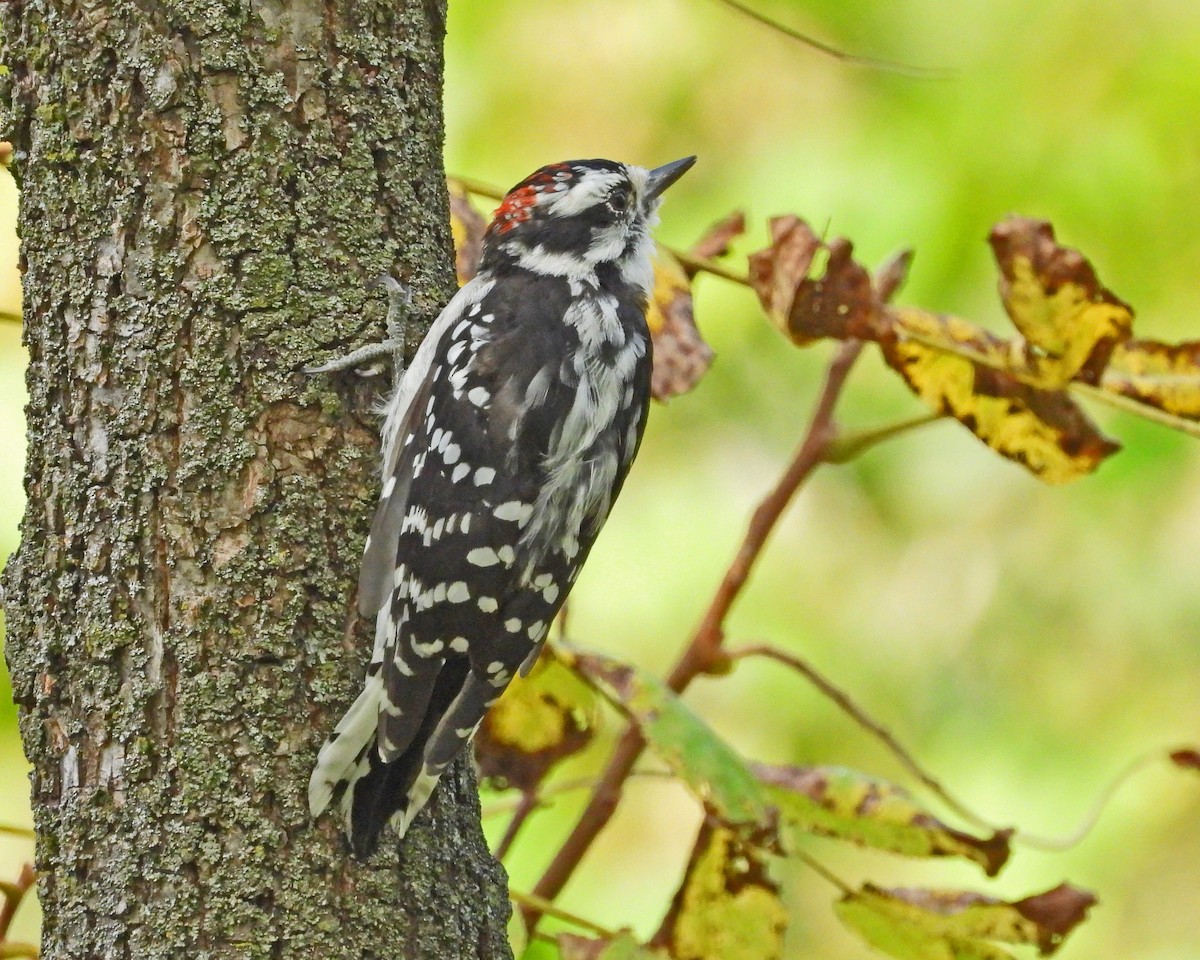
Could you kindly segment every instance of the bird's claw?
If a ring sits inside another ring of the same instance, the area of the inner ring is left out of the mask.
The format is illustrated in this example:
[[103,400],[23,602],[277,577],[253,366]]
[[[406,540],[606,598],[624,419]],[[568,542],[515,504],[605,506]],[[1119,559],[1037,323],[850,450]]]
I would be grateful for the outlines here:
[[410,288],[385,273],[369,283],[369,287],[385,287],[388,298],[388,310],[386,319],[387,339],[381,342],[366,345],[340,357],[336,357],[321,364],[303,367],[303,372],[310,375],[333,373],[352,369],[361,376],[370,377],[378,376],[386,370],[389,362],[397,381],[403,370],[406,325],[413,298]]

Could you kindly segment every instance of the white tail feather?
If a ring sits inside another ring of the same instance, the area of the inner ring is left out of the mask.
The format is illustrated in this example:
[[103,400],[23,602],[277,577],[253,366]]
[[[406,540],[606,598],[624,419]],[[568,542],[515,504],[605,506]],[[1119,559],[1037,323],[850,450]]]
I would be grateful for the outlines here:
[[[311,814],[316,817],[328,806],[336,786],[342,782],[351,782],[366,772],[364,750],[374,738],[377,730],[379,708],[383,697],[383,686],[379,674],[367,677],[362,691],[338,724],[333,735],[321,748],[316,765],[310,779],[308,795]],[[364,761],[363,770],[353,770],[358,764],[361,756]]]

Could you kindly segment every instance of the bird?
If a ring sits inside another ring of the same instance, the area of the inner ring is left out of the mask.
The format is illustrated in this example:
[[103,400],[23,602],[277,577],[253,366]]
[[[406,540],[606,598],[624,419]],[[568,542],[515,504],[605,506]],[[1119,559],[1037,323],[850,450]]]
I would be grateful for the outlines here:
[[478,271],[443,308],[383,407],[381,491],[360,569],[357,613],[374,626],[374,645],[362,690],[321,749],[308,788],[312,816],[339,800],[353,854],[370,857],[389,822],[401,839],[428,801],[446,767],[468,744],[486,713],[516,675],[530,670],[625,481],[641,442],[649,406],[652,345],[645,314],[653,286],[653,228],[664,192],[695,163],[693,156],[651,169],[604,159],[571,160],[541,167],[507,192],[485,231]]

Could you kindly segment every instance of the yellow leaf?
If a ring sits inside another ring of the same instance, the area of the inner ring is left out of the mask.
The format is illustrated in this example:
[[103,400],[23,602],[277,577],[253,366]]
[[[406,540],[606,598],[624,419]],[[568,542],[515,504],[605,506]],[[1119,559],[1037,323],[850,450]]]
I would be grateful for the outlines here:
[[[893,328],[880,341],[886,361],[902,375],[912,390],[934,410],[954,417],[1000,455],[1021,464],[1045,482],[1053,484],[1066,483],[1090,473],[1120,446],[1103,436],[1084,413],[1065,393],[1033,387],[1008,370],[1012,363],[1010,344],[956,317],[930,313],[914,308],[895,308],[889,311]],[[955,351],[970,353],[977,361],[958,355]]]
[[777,885],[769,878],[762,854],[745,843],[733,831],[706,823],[702,826],[683,880],[661,929],[653,940],[654,946],[667,946],[674,960],[771,960],[782,956],[784,934],[787,924],[787,913],[779,897]]
[[1116,345],[1129,337],[1133,318],[1130,307],[1101,285],[1091,264],[1077,251],[1057,245],[1050,223],[1014,216],[995,226],[989,238],[1002,274],[1000,290],[1007,313],[1030,347],[1026,359],[1029,372],[1047,387],[1061,386],[1077,376],[1089,384],[1097,381]]
[[1200,341],[1169,344],[1147,340],[1131,340],[1116,349],[1100,383],[1102,389],[1120,394],[1185,419],[1200,420]]
[[521,790],[532,790],[556,763],[586,747],[593,737],[599,718],[599,709],[595,692],[557,657],[547,645],[527,677],[516,679],[487,714],[476,738],[476,754],[482,776],[500,780]]

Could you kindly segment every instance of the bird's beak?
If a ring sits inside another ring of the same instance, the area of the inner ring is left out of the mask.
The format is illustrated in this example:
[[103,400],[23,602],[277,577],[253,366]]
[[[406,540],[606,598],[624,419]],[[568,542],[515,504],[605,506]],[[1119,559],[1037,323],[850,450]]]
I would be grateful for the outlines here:
[[696,156],[690,156],[653,169],[649,172],[647,180],[647,199],[656,200],[669,187],[694,165]]

